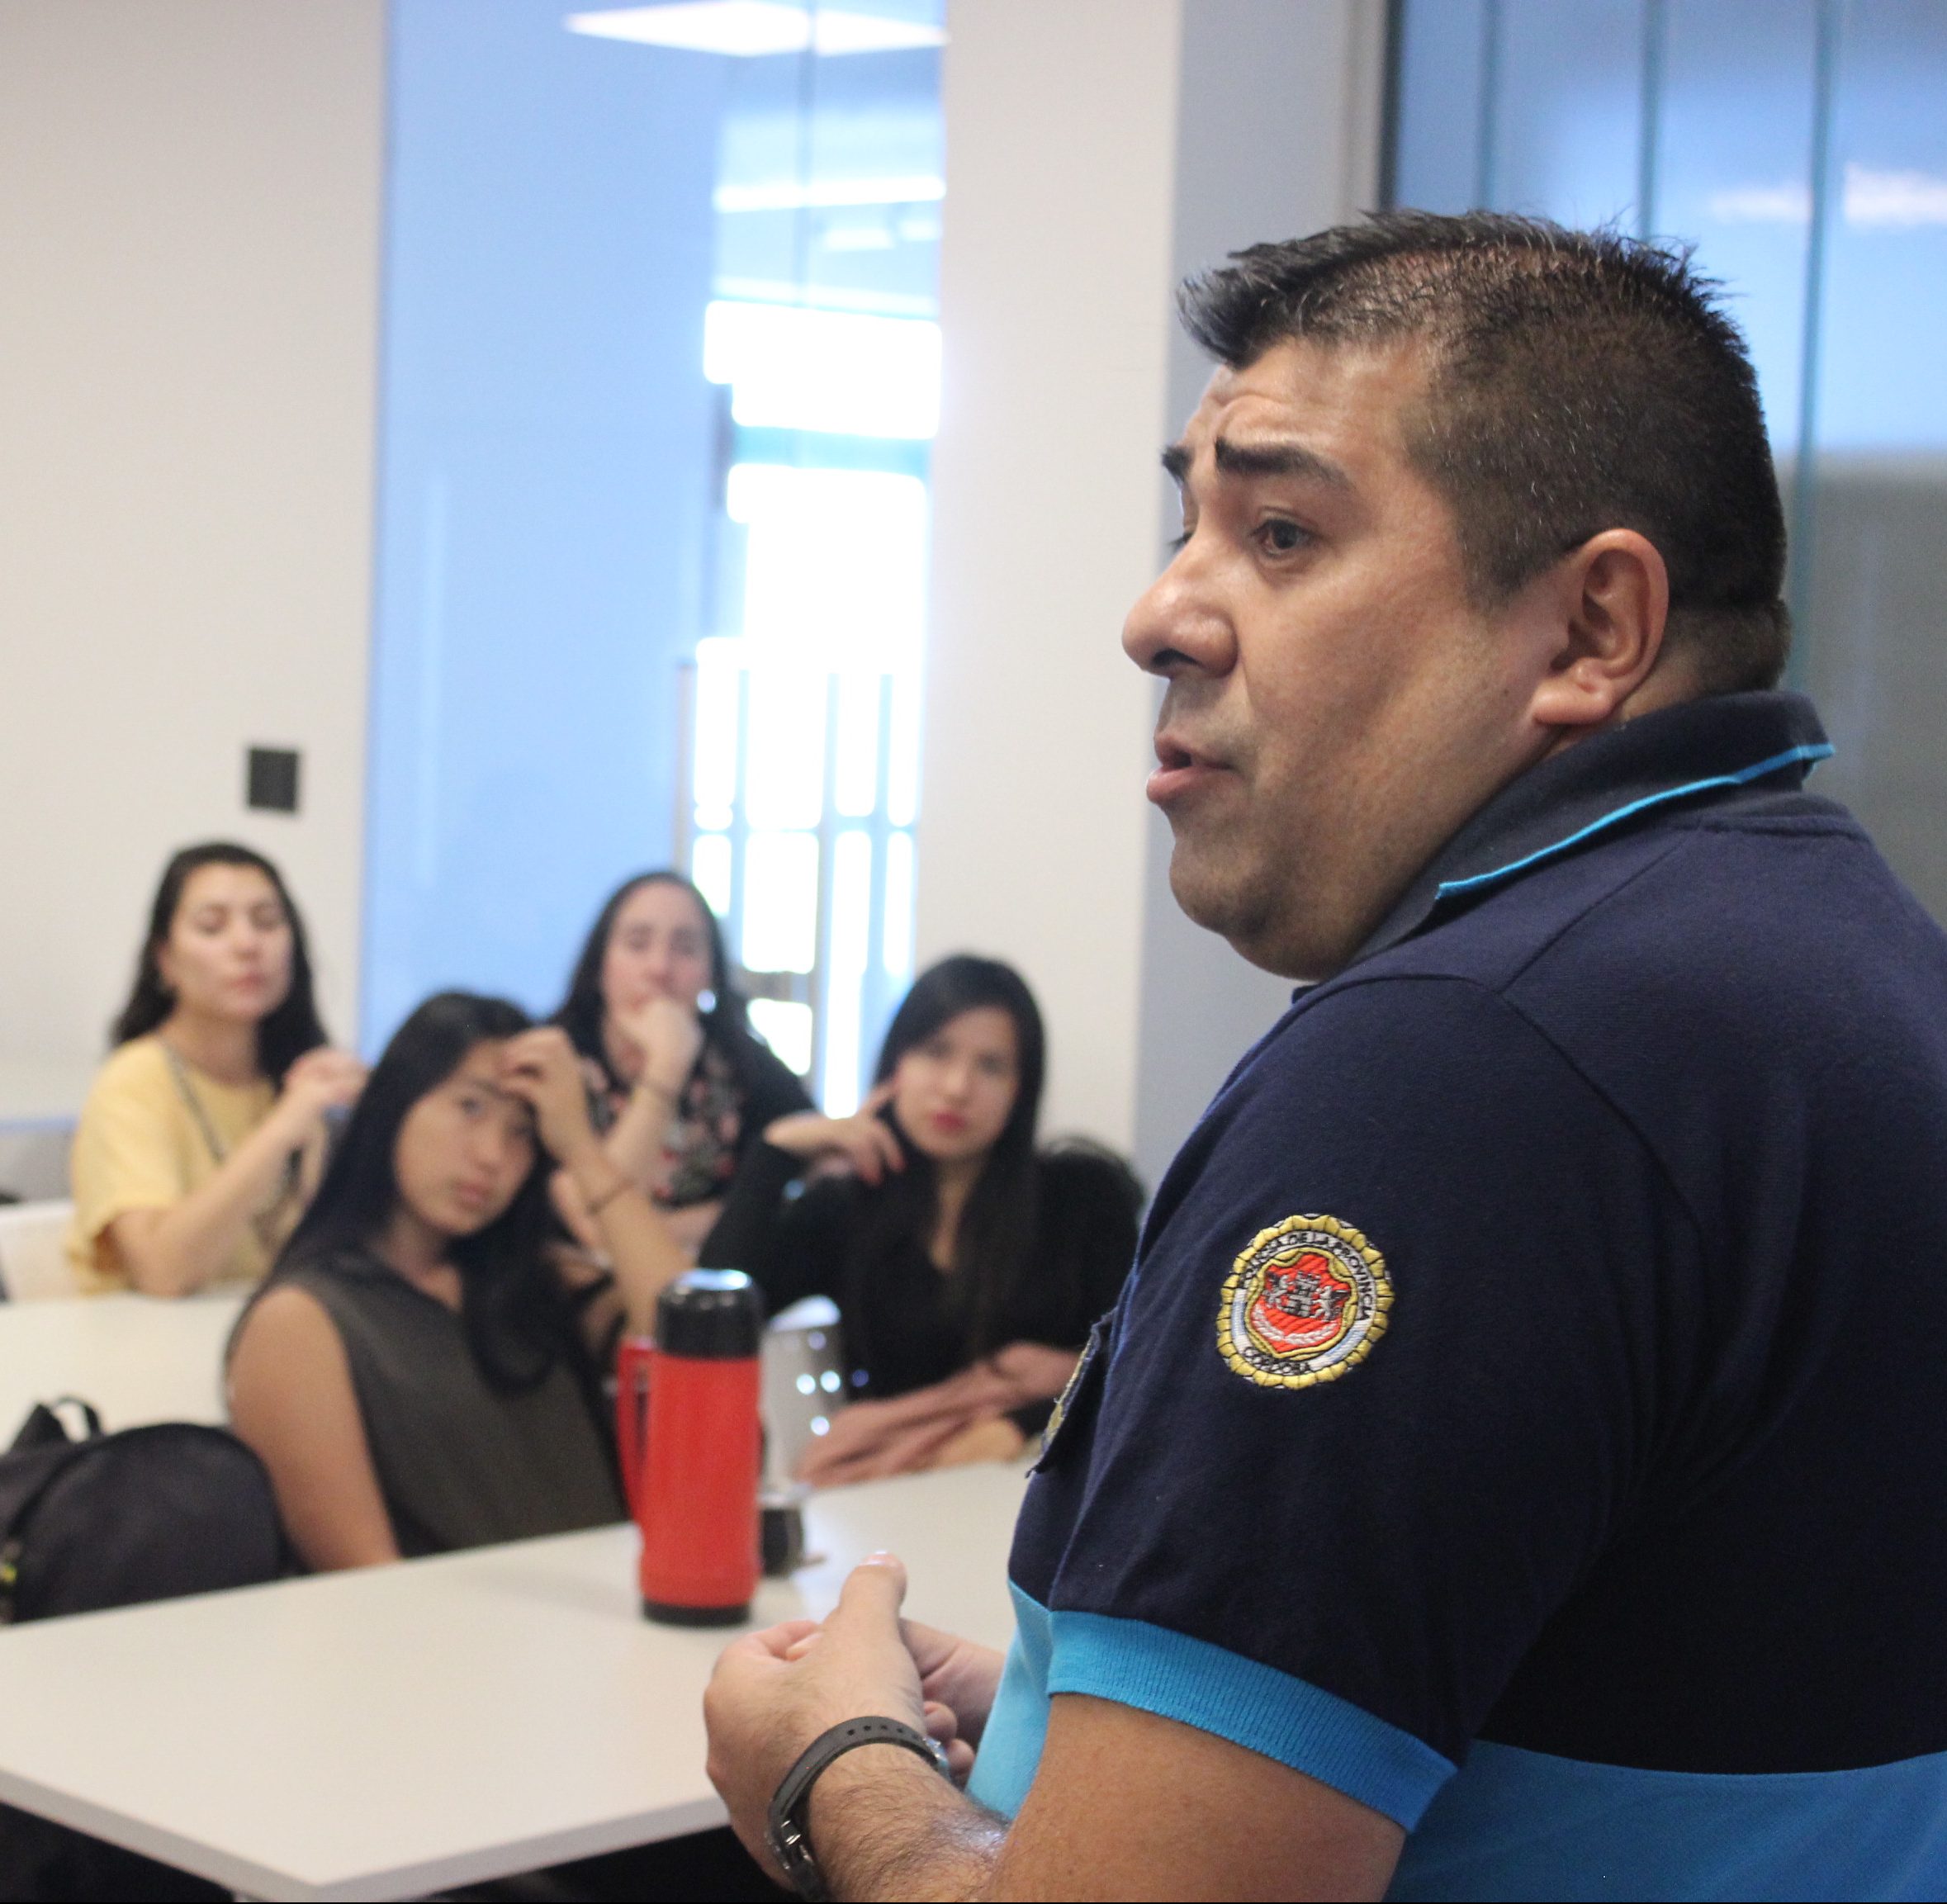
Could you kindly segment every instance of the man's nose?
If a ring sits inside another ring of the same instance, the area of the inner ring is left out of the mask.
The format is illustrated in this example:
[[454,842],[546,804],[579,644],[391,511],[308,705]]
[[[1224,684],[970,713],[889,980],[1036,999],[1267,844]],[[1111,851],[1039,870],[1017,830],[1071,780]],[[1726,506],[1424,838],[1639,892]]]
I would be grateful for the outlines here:
[[1131,608],[1125,623],[1121,642],[1128,656],[1145,671],[1169,679],[1184,672],[1226,673],[1234,658],[1234,639],[1228,618],[1215,599],[1206,559],[1193,538]]

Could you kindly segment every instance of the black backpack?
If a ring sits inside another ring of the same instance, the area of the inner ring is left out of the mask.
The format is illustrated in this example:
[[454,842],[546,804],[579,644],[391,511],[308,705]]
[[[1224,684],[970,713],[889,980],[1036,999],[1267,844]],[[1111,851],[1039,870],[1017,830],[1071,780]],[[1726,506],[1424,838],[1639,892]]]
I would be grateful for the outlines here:
[[[92,1611],[268,1581],[287,1570],[287,1551],[268,1474],[257,1456],[234,1436],[216,1428],[167,1423],[103,1435],[97,1412],[83,1402],[36,1406],[0,1464],[0,1625]],[[190,1875],[11,1807],[0,1807],[0,1900],[220,1898],[229,1894]],[[85,1420],[85,1433],[73,1437],[57,1409],[74,1408]]]

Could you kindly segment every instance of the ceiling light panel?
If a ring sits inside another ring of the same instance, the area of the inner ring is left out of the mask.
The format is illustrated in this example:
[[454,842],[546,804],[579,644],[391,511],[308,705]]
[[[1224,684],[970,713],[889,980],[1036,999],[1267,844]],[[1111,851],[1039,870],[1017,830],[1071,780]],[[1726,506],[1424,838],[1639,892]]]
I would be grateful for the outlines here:
[[941,46],[947,38],[942,28],[918,22],[822,7],[812,11],[778,0],[678,0],[678,3],[577,12],[566,17],[564,23],[571,32],[741,58],[811,50],[827,55],[922,49]]

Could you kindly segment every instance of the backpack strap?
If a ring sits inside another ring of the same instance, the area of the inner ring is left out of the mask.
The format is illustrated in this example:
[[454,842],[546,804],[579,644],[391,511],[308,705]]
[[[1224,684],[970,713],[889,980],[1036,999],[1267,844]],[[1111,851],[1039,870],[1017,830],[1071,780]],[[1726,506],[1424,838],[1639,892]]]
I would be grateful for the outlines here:
[[[83,1442],[101,1438],[104,1431],[101,1415],[91,1404],[74,1395],[62,1395],[50,1403],[36,1403],[26,1417],[8,1451],[12,1452],[63,1442]],[[83,1426],[82,1433],[75,1433],[59,1412],[66,1407],[78,1410]]]

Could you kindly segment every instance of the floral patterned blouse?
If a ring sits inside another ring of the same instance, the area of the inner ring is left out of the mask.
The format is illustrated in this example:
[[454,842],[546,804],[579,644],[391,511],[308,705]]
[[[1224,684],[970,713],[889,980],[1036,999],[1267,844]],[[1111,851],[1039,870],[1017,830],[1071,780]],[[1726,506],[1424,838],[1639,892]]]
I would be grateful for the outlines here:
[[[724,1195],[746,1149],[776,1118],[812,1107],[802,1081],[763,1044],[752,1037],[742,1066],[713,1037],[707,1038],[678,1100],[677,1112],[662,1144],[662,1189],[654,1199],[660,1206],[673,1210],[718,1200]],[[585,1056],[582,1063],[593,1122],[602,1134],[613,1127],[629,1101],[629,1088],[613,1084],[599,1062]]]

